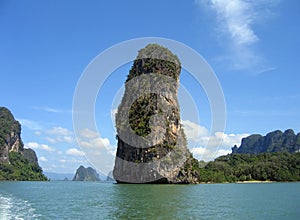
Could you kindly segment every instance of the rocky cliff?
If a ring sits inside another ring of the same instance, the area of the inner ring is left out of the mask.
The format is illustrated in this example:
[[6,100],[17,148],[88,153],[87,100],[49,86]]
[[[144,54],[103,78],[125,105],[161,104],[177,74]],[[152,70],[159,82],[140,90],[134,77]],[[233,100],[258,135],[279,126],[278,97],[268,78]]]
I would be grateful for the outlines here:
[[165,48],[156,44],[150,44],[140,50],[136,59],[128,75],[125,85],[125,92],[118,110],[116,117],[117,139],[118,143],[115,164],[113,174],[115,180],[120,183],[197,183],[199,178],[197,170],[193,168],[198,161],[193,158],[187,148],[186,138],[180,120],[180,110],[177,98],[181,65],[179,59],[172,52]]
[[9,152],[13,151],[16,152],[23,151],[23,144],[20,137],[21,131],[21,127],[18,121],[15,120],[13,116],[9,110],[3,107],[0,107],[0,163],[10,163],[9,158]]
[[80,166],[77,170],[74,176],[73,181],[100,181],[99,174],[93,168],[89,167],[85,168],[84,166]]
[[278,130],[271,132],[264,136],[257,134],[251,135],[245,138],[243,138],[240,147],[234,146],[232,149],[232,153],[251,154],[258,154],[268,152],[285,152],[294,153],[300,151],[300,133],[296,134],[292,129],[289,129],[284,132]]
[[21,126],[18,121],[16,121],[10,111],[6,108],[0,106],[0,180],[46,180],[47,178],[43,175],[42,170],[39,166],[37,157],[35,153],[32,149],[25,149],[23,143],[21,139]]

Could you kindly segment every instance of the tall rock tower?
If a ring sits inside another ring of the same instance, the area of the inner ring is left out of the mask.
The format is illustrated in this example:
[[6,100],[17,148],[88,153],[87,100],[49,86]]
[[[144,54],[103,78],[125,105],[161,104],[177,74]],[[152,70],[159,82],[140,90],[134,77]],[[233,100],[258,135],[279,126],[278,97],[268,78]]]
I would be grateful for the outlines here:
[[150,44],[140,50],[136,59],[130,71],[125,84],[125,92],[118,110],[116,116],[117,138],[118,144],[114,169],[113,173],[115,180],[119,183],[197,183],[199,179],[199,175],[195,167],[198,163],[187,149],[186,137],[180,122],[180,110],[177,98],[181,65],[177,56],[172,53],[168,49],[156,44]]

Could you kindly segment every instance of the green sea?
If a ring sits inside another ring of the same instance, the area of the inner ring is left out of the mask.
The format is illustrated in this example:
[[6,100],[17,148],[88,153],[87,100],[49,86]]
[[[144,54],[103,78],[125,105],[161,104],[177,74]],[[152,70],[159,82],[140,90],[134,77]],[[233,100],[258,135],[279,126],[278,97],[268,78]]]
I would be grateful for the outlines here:
[[0,219],[96,219],[300,219],[300,183],[262,183],[240,184],[210,184],[188,185],[153,185],[149,184],[139,185],[123,185],[107,182],[83,182],[61,181],[50,181],[48,182],[0,182]]

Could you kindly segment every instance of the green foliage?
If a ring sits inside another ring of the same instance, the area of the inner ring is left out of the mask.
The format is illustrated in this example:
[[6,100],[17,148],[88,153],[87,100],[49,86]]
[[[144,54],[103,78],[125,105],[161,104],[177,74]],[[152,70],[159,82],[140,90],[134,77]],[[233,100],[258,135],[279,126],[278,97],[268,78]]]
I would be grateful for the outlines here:
[[176,55],[174,54],[168,49],[158,44],[149,44],[144,48],[143,48],[140,50],[139,51],[137,59],[141,59],[146,57],[153,58],[162,59],[170,61],[179,65],[180,65],[180,61]]
[[[37,159],[34,151],[30,149],[24,149],[22,141],[20,137],[21,131],[21,126],[18,121],[15,120],[12,114],[8,109],[4,107],[0,107],[0,180],[47,180],[46,176],[43,175],[42,171],[37,162]],[[19,142],[19,146],[12,151],[11,146],[17,139]],[[15,153],[15,150],[20,151]],[[14,141],[11,140],[14,139]]]
[[176,80],[178,80],[181,68],[180,62],[177,56],[168,49],[157,44],[148,44],[147,46],[139,51],[138,55],[133,64],[126,81],[128,81],[137,76],[144,74],[154,73],[161,74],[171,77]]
[[157,102],[157,95],[152,93],[142,96],[133,103],[129,112],[129,122],[131,127],[136,134],[140,136],[144,137],[151,133],[151,129],[149,123],[150,117],[155,114],[155,105],[152,103]]
[[203,168],[199,168],[200,178],[200,182],[207,182],[220,183],[225,182],[248,181],[254,180],[267,181],[265,180],[274,181],[300,181],[300,153],[276,152],[278,153],[265,153],[256,155],[242,154],[233,154],[225,156],[222,156],[209,163]]
[[27,160],[21,153],[17,152],[11,152],[10,151],[9,156],[10,163],[6,163],[0,164],[0,180],[5,180],[32,181],[32,180],[39,181],[46,181],[47,177],[42,173],[42,169],[39,167],[37,163],[32,163]]

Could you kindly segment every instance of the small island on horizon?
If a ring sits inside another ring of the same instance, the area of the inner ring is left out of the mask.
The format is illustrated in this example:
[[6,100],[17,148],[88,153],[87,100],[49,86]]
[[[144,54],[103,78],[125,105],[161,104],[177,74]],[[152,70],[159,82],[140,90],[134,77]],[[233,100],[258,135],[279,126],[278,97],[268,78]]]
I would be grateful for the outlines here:
[[73,181],[100,181],[100,178],[98,173],[93,168],[89,167],[85,168],[85,167],[81,165],[76,171],[76,172],[72,180]]

